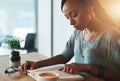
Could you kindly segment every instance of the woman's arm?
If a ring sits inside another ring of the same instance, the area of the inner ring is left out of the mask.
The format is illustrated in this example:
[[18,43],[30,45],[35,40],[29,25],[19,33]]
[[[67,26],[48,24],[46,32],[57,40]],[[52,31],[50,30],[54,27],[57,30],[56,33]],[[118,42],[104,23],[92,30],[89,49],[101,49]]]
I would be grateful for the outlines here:
[[29,69],[33,69],[38,68],[44,66],[52,65],[59,64],[63,64],[67,62],[66,58],[62,55],[59,55],[55,56],[51,58],[40,61],[35,62],[31,61],[27,61],[19,67],[19,71],[23,74],[27,74],[27,70]]
[[67,59],[62,55],[58,55],[56,56],[55,56],[51,58],[40,61],[37,62],[38,66],[37,67],[45,66],[58,64],[63,64],[67,63]]
[[93,75],[100,78],[104,79],[106,81],[120,81],[120,77],[117,73],[110,71],[98,68],[92,65],[88,64],[80,64],[76,63],[73,63],[69,64],[64,64],[66,65],[58,70],[63,71],[69,73],[81,72],[85,72]]
[[103,79],[105,79],[107,81],[120,81],[120,74],[118,74],[118,73],[106,70],[105,69]]
[[90,73],[103,79],[106,81],[120,81],[120,78],[119,73],[117,73],[113,71],[107,70],[106,68],[106,70],[98,68],[94,66],[91,66],[91,69],[89,71]]

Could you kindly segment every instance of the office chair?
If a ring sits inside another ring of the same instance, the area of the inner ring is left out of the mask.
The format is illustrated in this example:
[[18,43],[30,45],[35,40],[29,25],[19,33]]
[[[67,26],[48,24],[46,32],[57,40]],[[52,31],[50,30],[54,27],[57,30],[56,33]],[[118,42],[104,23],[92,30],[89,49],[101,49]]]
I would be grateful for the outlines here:
[[28,33],[26,37],[25,44],[25,46],[21,49],[26,49],[28,53],[29,52],[37,51],[37,49],[35,49],[35,42],[36,34],[34,33]]

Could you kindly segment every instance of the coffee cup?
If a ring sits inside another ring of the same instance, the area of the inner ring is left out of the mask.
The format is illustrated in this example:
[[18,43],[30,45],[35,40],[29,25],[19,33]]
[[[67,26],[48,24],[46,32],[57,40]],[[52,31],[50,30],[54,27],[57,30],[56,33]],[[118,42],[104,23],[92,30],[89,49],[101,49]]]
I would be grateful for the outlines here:
[[59,77],[59,74],[54,72],[40,72],[38,73],[37,74],[37,81],[58,81]]

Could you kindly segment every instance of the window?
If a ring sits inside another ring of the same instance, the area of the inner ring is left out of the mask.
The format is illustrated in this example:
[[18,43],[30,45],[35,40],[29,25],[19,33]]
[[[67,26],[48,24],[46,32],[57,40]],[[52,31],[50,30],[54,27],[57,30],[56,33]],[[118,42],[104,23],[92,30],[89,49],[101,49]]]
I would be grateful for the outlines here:
[[24,39],[28,32],[29,33],[35,33],[36,31],[36,23],[35,25],[36,21],[35,23],[36,19],[35,20],[36,13],[35,9],[36,7],[34,6],[37,6],[35,2],[35,0],[0,0],[0,35],[1,37],[5,35],[13,35],[21,37]]

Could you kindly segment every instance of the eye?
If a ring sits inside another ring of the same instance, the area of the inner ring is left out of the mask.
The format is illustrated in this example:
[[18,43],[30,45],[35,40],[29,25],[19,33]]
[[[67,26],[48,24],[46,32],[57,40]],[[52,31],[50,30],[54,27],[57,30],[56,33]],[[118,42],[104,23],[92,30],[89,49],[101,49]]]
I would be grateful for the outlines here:
[[77,16],[77,12],[76,11],[72,11],[74,12],[71,12],[71,17],[76,17]]

